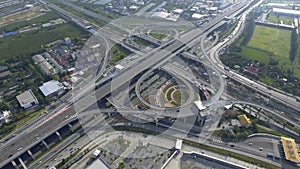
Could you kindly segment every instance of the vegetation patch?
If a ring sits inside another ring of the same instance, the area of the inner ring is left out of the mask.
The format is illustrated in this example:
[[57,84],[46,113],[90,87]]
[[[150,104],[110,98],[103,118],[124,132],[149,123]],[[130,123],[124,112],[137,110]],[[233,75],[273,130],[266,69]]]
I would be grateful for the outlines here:
[[54,26],[40,29],[35,31],[27,32],[19,34],[13,36],[5,37],[0,39],[0,63],[2,63],[8,59],[24,57],[31,56],[36,53],[40,53],[43,51],[43,47],[52,42],[63,38],[68,36],[74,38],[78,38],[80,39],[88,35],[83,29],[81,29],[74,25],[68,24],[62,24],[60,25]]
[[[261,14],[254,12],[250,14],[245,23],[245,29],[237,40],[229,46],[220,58],[223,63],[233,69],[238,66],[241,73],[247,76],[251,79],[259,80],[269,85],[289,93],[300,96],[300,60],[299,43],[298,43],[300,36],[296,34],[296,30],[278,29],[280,28],[266,26],[256,25],[254,20]],[[255,69],[257,72],[250,71]]]
[[288,58],[289,58],[290,42],[291,35],[291,31],[287,30],[269,27],[256,25],[254,33],[250,41],[246,46],[262,50],[268,52],[272,53],[277,56]]
[[16,31],[17,30],[24,27],[29,26],[34,24],[37,25],[49,22],[50,20],[54,20],[60,18],[60,16],[52,11],[45,14],[34,18],[29,20],[22,21],[15,23],[0,27],[0,30],[6,32]]
[[288,25],[292,25],[294,23],[294,19],[291,17],[282,16],[278,15],[270,15],[267,20],[268,22],[276,24],[281,24],[281,22],[284,24]]
[[161,33],[157,33],[151,32],[149,35],[154,38],[160,40],[162,40],[168,36],[166,35]]
[[120,60],[131,54],[131,52],[127,49],[123,47],[119,44],[117,44],[113,46],[112,49],[113,54],[111,60],[109,62],[110,65],[114,65]]

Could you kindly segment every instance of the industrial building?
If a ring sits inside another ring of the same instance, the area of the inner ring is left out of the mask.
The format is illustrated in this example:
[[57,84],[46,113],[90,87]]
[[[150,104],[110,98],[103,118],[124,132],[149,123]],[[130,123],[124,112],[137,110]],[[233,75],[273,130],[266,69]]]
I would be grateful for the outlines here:
[[279,8],[273,8],[273,13],[282,14],[283,15],[292,16],[299,17],[300,15],[300,11],[298,10],[285,9]]
[[299,163],[300,163],[300,158],[297,145],[294,139],[291,138],[281,137],[281,141],[284,151],[285,159],[292,162]]
[[38,100],[34,94],[31,89],[29,90],[28,90],[17,96],[16,95],[16,99],[17,99],[19,103],[22,108],[26,109],[39,104]]
[[64,91],[64,87],[63,84],[55,80],[50,80],[52,81],[49,81],[45,83],[43,83],[43,85],[39,87],[40,91],[42,92],[45,97],[51,97],[57,95],[58,95]]
[[239,114],[238,118],[241,125],[245,127],[250,127],[252,123],[251,122],[250,118],[249,118],[244,114],[240,115]]

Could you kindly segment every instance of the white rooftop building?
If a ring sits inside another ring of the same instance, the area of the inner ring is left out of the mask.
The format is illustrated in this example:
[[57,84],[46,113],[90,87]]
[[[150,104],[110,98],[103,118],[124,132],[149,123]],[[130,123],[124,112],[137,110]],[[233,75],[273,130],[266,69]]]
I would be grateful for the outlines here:
[[18,101],[21,107],[25,109],[29,108],[35,105],[38,105],[39,104],[38,100],[34,94],[31,90],[32,89],[30,89],[26,91],[21,94],[16,96],[16,98]]
[[3,117],[7,118],[10,117],[11,113],[11,111],[4,110],[6,111],[2,111],[3,115]]
[[206,16],[207,15],[197,14],[199,13],[195,13],[192,15],[192,19],[200,19]]
[[174,12],[172,13],[179,14],[180,14],[184,11],[181,9],[176,9],[172,11]]
[[194,103],[199,110],[201,111],[207,108],[203,105],[201,100],[197,101],[194,101]]
[[101,152],[100,150],[96,149],[93,154],[95,157],[98,157]]
[[175,147],[177,150],[181,150],[182,146],[182,144],[183,140],[179,139],[178,140],[177,138]]
[[169,14],[168,12],[156,12],[151,16],[153,17],[166,18],[170,15]]
[[55,80],[50,80],[52,81],[49,81],[45,83],[43,83],[43,85],[39,87],[40,91],[42,92],[45,97],[50,97],[56,95],[57,95],[61,92],[64,91],[64,87],[63,84]]
[[124,69],[124,66],[123,66],[119,64],[114,67],[118,70],[120,70]]
[[286,14],[287,15],[300,16],[300,11],[298,10],[285,9],[279,8],[273,8],[273,12],[275,13]]

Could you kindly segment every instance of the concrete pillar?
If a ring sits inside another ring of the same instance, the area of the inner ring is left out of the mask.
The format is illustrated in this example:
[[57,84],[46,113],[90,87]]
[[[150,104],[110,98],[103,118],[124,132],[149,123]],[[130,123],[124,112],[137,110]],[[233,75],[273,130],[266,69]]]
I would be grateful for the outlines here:
[[18,159],[24,169],[27,169],[27,167],[21,158],[19,157]]
[[60,140],[62,140],[62,138],[58,131],[54,132],[56,133]]
[[43,139],[42,142],[46,147],[48,150],[49,148],[49,147],[45,141]]
[[71,131],[74,132],[74,131],[72,127],[74,127],[70,124],[67,125],[69,126]]
[[138,117],[138,121],[140,124],[141,120],[141,116],[140,118],[141,114],[139,114]]
[[17,168],[17,165],[15,161],[11,161],[12,165],[16,168]]
[[30,155],[32,159],[36,159],[35,158],[31,151],[29,150],[27,151],[29,155]]

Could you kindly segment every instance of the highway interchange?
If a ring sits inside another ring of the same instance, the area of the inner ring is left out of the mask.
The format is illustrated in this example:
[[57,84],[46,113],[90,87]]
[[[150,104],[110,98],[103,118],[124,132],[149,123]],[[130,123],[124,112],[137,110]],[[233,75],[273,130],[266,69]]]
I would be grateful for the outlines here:
[[[300,106],[293,97],[284,93],[273,90],[266,90],[266,86],[260,83],[254,82],[234,72],[224,70],[224,67],[218,57],[219,51],[225,46],[232,42],[220,43],[210,49],[208,54],[204,46],[204,39],[209,32],[213,31],[216,27],[220,26],[220,22],[227,16],[231,15],[233,16],[246,8],[249,3],[247,0],[244,3],[240,3],[231,10],[226,12],[208,23],[203,27],[192,30],[181,36],[177,39],[175,38],[163,45],[142,56],[143,59],[139,59],[121,73],[110,82],[97,89],[90,94],[94,84],[90,84],[82,91],[74,96],[71,100],[76,102],[70,104],[66,103],[61,104],[54,110],[44,117],[36,121],[35,124],[29,125],[18,132],[16,137],[13,138],[1,146],[1,151],[6,153],[1,154],[0,161],[3,161],[0,166],[10,161],[20,154],[26,151],[26,147],[33,144],[31,140],[36,140],[36,135],[41,138],[47,136],[48,131],[53,131],[69,122],[73,119],[75,119],[74,112],[78,113],[79,117],[82,111],[83,112],[96,104],[96,100],[100,100],[108,95],[113,91],[117,93],[121,86],[126,85],[131,78],[138,75],[141,72],[145,71],[149,68],[157,67],[161,67],[171,59],[182,52],[188,47],[192,46],[200,41],[202,51],[205,57],[214,67],[214,68],[220,70],[216,73],[222,73],[260,92],[266,95],[272,95],[273,98],[287,105],[296,109],[300,109]],[[99,75],[104,73],[107,61],[110,53],[107,50],[102,64]],[[279,115],[274,112],[274,114],[300,128],[298,123]],[[222,89],[221,92],[216,94],[216,98],[215,102],[217,102],[222,94]],[[110,45],[108,41],[104,41],[108,49]],[[17,152],[19,147],[23,147],[23,151]],[[235,102],[238,103],[243,103],[248,104],[247,102]],[[252,104],[257,107],[261,105]],[[96,97],[91,98],[92,94]],[[69,108],[70,106],[74,106],[74,108]],[[9,157],[11,154],[15,154],[13,156]]]

